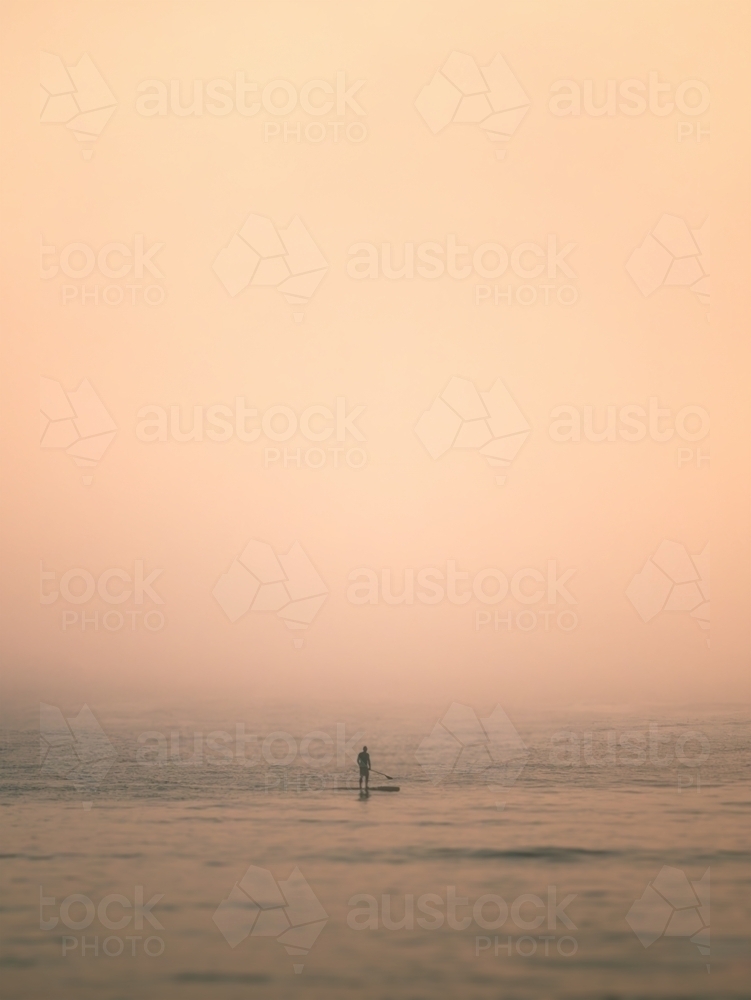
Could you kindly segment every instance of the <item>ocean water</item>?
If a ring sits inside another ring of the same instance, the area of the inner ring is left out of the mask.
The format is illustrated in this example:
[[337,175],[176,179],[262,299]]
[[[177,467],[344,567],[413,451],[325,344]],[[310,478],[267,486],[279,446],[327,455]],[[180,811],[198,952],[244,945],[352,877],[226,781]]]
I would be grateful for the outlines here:
[[[1,754],[3,996],[87,1000],[335,998],[712,998],[746,997],[749,992],[748,713],[728,707],[674,710],[607,707],[504,716],[460,707],[269,706],[245,710],[225,705],[149,709],[101,705],[88,712],[51,705],[41,716],[28,707],[6,722]],[[359,796],[352,757],[367,742],[375,767],[398,779],[400,793]]]

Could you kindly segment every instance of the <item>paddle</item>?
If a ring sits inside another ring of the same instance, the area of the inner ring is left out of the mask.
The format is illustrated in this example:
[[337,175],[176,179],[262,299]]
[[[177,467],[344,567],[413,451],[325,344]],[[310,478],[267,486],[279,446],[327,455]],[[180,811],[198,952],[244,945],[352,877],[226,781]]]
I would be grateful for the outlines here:
[[389,780],[395,780],[394,778],[384,773],[371,768],[370,770],[388,779]]

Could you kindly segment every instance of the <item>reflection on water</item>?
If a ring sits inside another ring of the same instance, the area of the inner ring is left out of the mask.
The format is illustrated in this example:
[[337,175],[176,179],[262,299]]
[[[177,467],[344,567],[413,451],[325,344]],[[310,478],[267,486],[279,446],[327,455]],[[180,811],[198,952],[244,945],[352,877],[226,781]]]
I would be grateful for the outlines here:
[[[195,998],[378,997],[742,997],[746,981],[749,873],[744,836],[747,722],[737,713],[576,712],[513,719],[524,761],[505,785],[486,758],[504,751],[465,718],[463,730],[447,725],[460,747],[437,771],[418,762],[418,748],[442,715],[389,710],[269,708],[235,717],[227,710],[194,709],[177,717],[156,709],[146,716],[95,708],[92,715],[117,756],[106,771],[92,759],[111,755],[78,705],[42,730],[27,729],[6,729],[2,786],[3,858],[2,960],[7,995],[22,998]],[[401,791],[391,795],[332,790],[357,781],[353,758],[365,740],[377,768],[397,778]]]

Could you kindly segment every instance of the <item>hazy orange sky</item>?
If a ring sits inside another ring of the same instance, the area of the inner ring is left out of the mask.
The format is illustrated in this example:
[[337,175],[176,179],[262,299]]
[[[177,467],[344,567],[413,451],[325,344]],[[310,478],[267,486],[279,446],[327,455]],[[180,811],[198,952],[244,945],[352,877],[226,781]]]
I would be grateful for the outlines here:
[[[63,3],[10,1],[3,14],[3,232],[4,666],[6,698],[20,692],[52,702],[184,696],[482,699],[520,705],[747,700],[749,639],[748,170],[748,6],[738,3]],[[377,581],[372,603],[355,603],[351,578],[366,568]],[[556,440],[557,407],[582,420],[578,440]],[[403,592],[405,572],[416,580],[414,597],[398,604],[385,598]],[[196,418],[204,420],[201,440],[179,440]],[[711,545],[711,630],[703,609],[709,598],[706,546]],[[588,440],[605,424],[612,407],[611,440]],[[551,101],[562,90],[571,95],[569,115]],[[460,573],[453,601],[446,587],[451,565]],[[40,447],[40,378],[46,387]],[[711,272],[705,223],[711,217]]]

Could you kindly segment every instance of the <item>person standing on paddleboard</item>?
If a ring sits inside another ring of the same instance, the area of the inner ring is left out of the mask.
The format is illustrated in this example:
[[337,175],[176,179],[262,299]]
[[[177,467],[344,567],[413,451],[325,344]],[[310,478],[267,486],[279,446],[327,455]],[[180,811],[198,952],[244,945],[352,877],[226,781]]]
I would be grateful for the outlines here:
[[359,785],[360,791],[362,791],[363,785],[363,777],[365,780],[365,791],[368,791],[369,774],[371,767],[370,757],[367,751],[368,750],[367,746],[363,746],[362,752],[358,754],[357,761],[359,768],[360,777],[359,778]]

